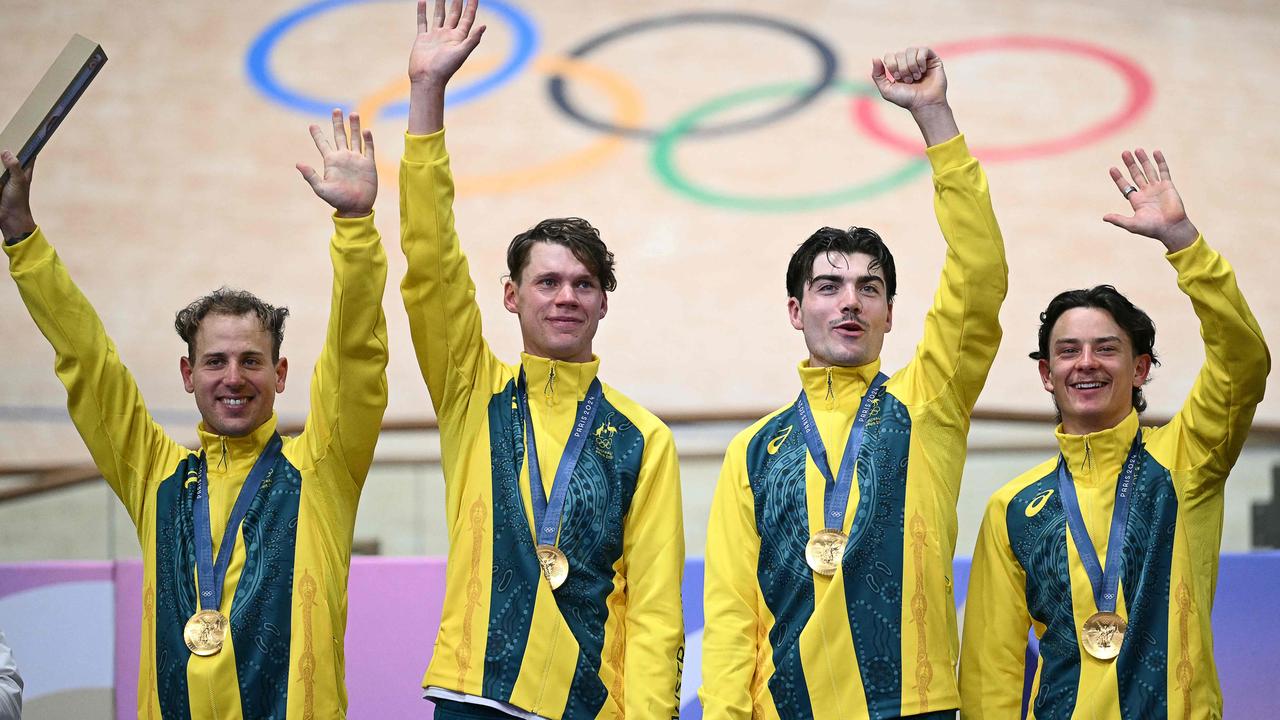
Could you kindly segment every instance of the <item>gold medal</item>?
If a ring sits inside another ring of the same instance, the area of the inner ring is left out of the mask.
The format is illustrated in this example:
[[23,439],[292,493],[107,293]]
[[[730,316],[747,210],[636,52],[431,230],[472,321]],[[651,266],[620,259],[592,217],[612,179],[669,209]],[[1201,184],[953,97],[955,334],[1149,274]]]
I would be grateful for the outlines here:
[[537,558],[543,573],[554,590],[559,588],[565,581],[569,573],[569,562],[563,552],[554,545],[540,544],[536,546]]
[[833,576],[842,564],[848,536],[836,529],[824,529],[812,534],[807,544],[805,553],[808,564],[814,572],[827,576]]
[[1127,622],[1117,614],[1112,612],[1097,612],[1085,621],[1081,633],[1081,644],[1092,657],[1104,661],[1109,661],[1118,656],[1127,630]]
[[191,617],[187,622],[184,628],[184,642],[193,654],[201,656],[209,656],[219,653],[222,648],[228,624],[227,618],[217,611],[213,610],[201,610]]

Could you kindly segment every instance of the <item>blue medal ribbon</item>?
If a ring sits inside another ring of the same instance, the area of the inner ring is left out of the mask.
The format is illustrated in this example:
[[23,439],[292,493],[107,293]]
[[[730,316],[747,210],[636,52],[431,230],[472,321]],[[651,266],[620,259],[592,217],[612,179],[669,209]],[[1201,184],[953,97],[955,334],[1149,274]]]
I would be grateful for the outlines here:
[[1108,539],[1108,547],[1105,570],[1100,566],[1096,548],[1089,535],[1082,516],[1072,477],[1064,456],[1060,454],[1057,470],[1057,480],[1069,528],[1079,556],[1091,583],[1097,609],[1101,612],[1114,613],[1117,603],[1118,584],[1121,572],[1123,545],[1133,487],[1136,478],[1143,447],[1140,429],[1135,438],[1118,480],[1115,500]]
[[216,562],[213,557],[206,454],[201,453],[199,463],[199,484],[194,502],[195,544],[199,586],[199,607],[203,610],[219,611],[223,585],[240,525],[260,487],[279,457],[283,441],[278,433],[273,434],[257,459],[238,494],[221,540]]
[[537,545],[555,545],[570,479],[579,459],[595,417],[602,394],[602,388],[598,378],[593,379],[584,399],[579,405],[578,415],[556,471],[549,498],[545,492],[543,485],[529,404],[525,371],[521,366],[517,387],[517,396],[525,432],[525,453],[529,470],[529,489],[532,502],[536,541]]
[[801,427],[811,458],[826,480],[824,501],[824,529],[842,530],[846,507],[858,456],[868,418],[875,401],[881,393],[883,384],[888,378],[882,373],[878,373],[863,396],[848,438],[837,476],[833,476],[826,451],[812,414],[805,392],[801,391],[796,403],[801,423]]

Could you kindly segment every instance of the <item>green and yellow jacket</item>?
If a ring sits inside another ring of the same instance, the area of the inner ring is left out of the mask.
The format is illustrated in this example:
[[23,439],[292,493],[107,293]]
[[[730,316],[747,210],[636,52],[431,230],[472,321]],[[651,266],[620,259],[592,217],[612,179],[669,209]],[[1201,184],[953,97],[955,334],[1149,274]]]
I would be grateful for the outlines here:
[[417,355],[439,423],[449,541],[446,594],[439,633],[423,683],[429,697],[470,696],[470,700],[557,720],[587,718],[677,718],[683,633],[680,591],[684,554],[678,470],[671,432],[653,415],[606,383],[589,439],[571,479],[558,542],[572,568],[567,582],[554,592],[542,575],[536,557],[522,427],[516,401],[516,377],[524,367],[544,489],[548,493],[581,402],[598,371],[599,359],[575,364],[522,354],[519,366],[503,364],[484,340],[474,286],[453,225],[453,184],[442,131],[428,136],[408,136],[400,174],[402,241],[409,267],[401,287]]
[[[809,456],[795,403],[773,412],[737,436],[729,446],[713,501],[707,539],[702,699],[707,720],[762,718],[892,718],[958,708],[959,698],[955,680],[958,646],[951,574],[957,527],[956,509],[971,413],[1000,343],[998,312],[1008,285],[1003,242],[991,208],[985,175],[959,135],[927,151],[934,170],[935,210],[947,247],[941,283],[925,322],[924,336],[909,364],[888,379],[870,414],[842,530],[850,535],[842,566],[832,578],[812,572],[806,562],[805,547],[811,532],[823,528],[825,479]],[[862,397],[881,367],[879,361],[849,369],[800,366],[800,378],[829,459],[837,466]]]
[[230,619],[230,636],[219,653],[204,658],[190,653],[183,640],[184,623],[198,610],[193,511],[201,452],[207,455],[213,549],[218,548],[237,495],[257,457],[277,429],[275,416],[244,438],[223,437],[200,429],[200,452],[187,449],[170,438],[148,412],[141,395],[92,306],[75,285],[41,231],[6,249],[11,272],[32,317],[55,350],[57,375],[67,388],[69,412],[102,475],[125,506],[136,527],[144,564],[142,636],[138,688],[139,718],[229,719],[343,717],[346,711],[344,652],[348,570],[357,505],[387,402],[387,340],[381,302],[386,276],[385,256],[371,217],[336,219],[330,251],[334,268],[331,311],[325,345],[312,377],[308,421],[300,436],[284,439],[282,455],[254,498],[237,536],[223,588],[220,611]]
[[[1091,657],[1079,644],[1080,627],[1097,611],[1091,584],[1069,531],[1056,477],[1057,457],[1046,460],[1005,485],[990,499],[979,534],[966,603],[961,679],[964,716],[971,718],[1016,718],[1021,708],[1029,628],[1039,637],[1039,656],[1029,716],[1038,719],[1222,718],[1222,694],[1214,665],[1211,620],[1222,532],[1224,484],[1246,438],[1269,371],[1269,353],[1259,327],[1238,288],[1231,266],[1200,237],[1192,246],[1167,255],[1200,320],[1206,360],[1182,409],[1166,426],[1140,428],[1144,446],[1124,537],[1117,613],[1128,620],[1128,629],[1118,657],[1108,662]],[[1058,446],[1072,474],[1084,523],[1104,565],[1118,478],[1140,425],[1136,411],[1114,428],[1085,435],[1069,435],[1057,429]]]

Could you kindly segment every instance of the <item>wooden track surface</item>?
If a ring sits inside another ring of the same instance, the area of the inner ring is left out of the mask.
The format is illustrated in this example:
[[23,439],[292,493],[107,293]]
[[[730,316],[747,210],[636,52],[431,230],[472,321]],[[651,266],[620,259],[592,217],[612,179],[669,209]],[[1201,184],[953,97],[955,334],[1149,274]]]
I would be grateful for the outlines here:
[[[619,284],[597,341],[605,379],[659,413],[762,413],[792,398],[804,342],[786,321],[783,276],[789,252],[819,225],[865,225],[879,230],[897,255],[900,293],[884,359],[891,370],[911,357],[942,266],[943,246],[932,213],[928,171],[882,186],[876,179],[907,173],[914,158],[871,137],[853,120],[852,99],[866,83],[871,56],[917,43],[955,49],[945,56],[953,105],[971,147],[1007,149],[1071,137],[1112,117],[1116,125],[1085,140],[1004,157],[997,150],[985,164],[1008,251],[1012,287],[1001,316],[1006,336],[979,407],[994,412],[1050,411],[1030,360],[1039,311],[1058,290],[1109,282],[1154,316],[1163,363],[1148,391],[1152,416],[1176,413],[1202,360],[1197,322],[1157,244],[1103,224],[1102,214],[1126,208],[1106,173],[1124,147],[1163,148],[1194,221],[1230,261],[1267,337],[1280,340],[1280,269],[1271,199],[1280,194],[1280,103],[1272,74],[1280,64],[1280,7],[1272,3],[974,1],[895,4],[864,2],[582,2],[510,0],[537,33],[531,60],[493,91],[450,108],[449,143],[460,188],[456,212],[493,348],[510,360],[518,353],[518,327],[499,303],[503,256],[509,238],[545,216],[580,214],[596,223],[619,258]],[[111,60],[40,158],[33,201],[38,220],[97,309],[154,411],[179,440],[191,440],[196,413],[180,382],[173,311],[219,284],[246,287],[293,310],[284,346],[293,370],[278,409],[287,423],[306,415],[307,384],[327,320],[329,214],[292,167],[316,159],[306,126],[327,119],[267,96],[246,67],[250,50],[269,26],[305,3],[237,0],[217,4],[0,0],[7,40],[0,45],[0,121],[7,121],[73,31],[100,41]],[[265,69],[292,91],[362,107],[377,139],[383,184],[376,211],[392,268],[385,301],[392,345],[389,420],[427,419],[430,411],[400,303],[396,169],[404,122],[385,109],[401,97],[414,5],[399,1],[339,4],[281,32]],[[0,466],[83,461],[84,449],[66,418],[49,348],[29,319],[11,282],[0,282]],[[837,58],[840,81],[795,112],[744,131],[675,141],[668,156],[691,184],[761,199],[753,209],[717,206],[674,189],[654,171],[655,142],[587,128],[557,109],[547,92],[549,74],[565,72],[571,105],[590,115],[661,129],[716,98],[779,86],[778,92],[708,116],[708,123],[755,117],[789,101],[780,86],[813,82],[820,57],[796,36],[742,17],[791,24],[822,40]],[[567,67],[560,58],[593,36],[642,20],[713,9],[740,19],[667,24],[621,37]],[[490,29],[472,64],[490,79],[520,39],[509,18],[481,9]],[[872,185],[866,197],[811,210],[766,209],[776,199]],[[1151,83],[1150,101],[1136,114],[1125,111],[1133,84],[1099,53],[1121,58]],[[903,112],[877,101],[871,111],[894,132],[910,138],[915,130]],[[1280,424],[1280,404],[1273,387],[1258,422]]]

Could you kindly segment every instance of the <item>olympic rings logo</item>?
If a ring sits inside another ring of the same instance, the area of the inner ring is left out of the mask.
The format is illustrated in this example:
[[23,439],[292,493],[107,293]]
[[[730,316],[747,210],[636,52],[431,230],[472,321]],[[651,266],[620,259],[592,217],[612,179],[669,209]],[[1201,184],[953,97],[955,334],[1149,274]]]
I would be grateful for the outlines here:
[[[629,141],[649,141],[651,170],[671,190],[700,204],[749,212],[787,212],[812,210],[860,201],[887,191],[929,171],[920,139],[898,136],[880,117],[881,104],[873,85],[840,80],[838,59],[830,44],[810,31],[781,19],[741,12],[685,12],[628,22],[588,38],[561,55],[537,55],[540,43],[536,22],[525,11],[506,0],[486,0],[483,10],[507,26],[512,36],[511,49],[499,62],[472,60],[467,67],[480,76],[449,91],[448,104],[456,106],[495,92],[529,69],[546,75],[549,101],[568,119],[600,133],[600,139],[551,161],[490,175],[455,177],[458,195],[508,192],[559,180],[600,167]],[[903,164],[881,175],[843,187],[800,195],[762,196],[714,189],[692,179],[675,163],[676,148],[683,142],[758,129],[797,113],[831,91],[849,97],[849,121],[870,139],[903,155]],[[662,127],[644,126],[644,103],[636,89],[618,74],[588,61],[589,56],[620,39],[686,25],[746,26],[775,32],[801,43],[818,60],[818,72],[810,81],[757,86],[707,100]],[[1097,63],[1123,80],[1125,96],[1118,110],[1084,128],[1056,138],[1016,145],[972,147],[974,156],[987,163],[1034,159],[1068,152],[1103,139],[1135,121],[1149,106],[1153,92],[1152,79],[1136,62],[1112,50],[1081,41],[1039,36],[1009,36],[974,39],[934,46],[945,59],[982,52],[1003,51],[1044,52],[1067,55]],[[253,85],[269,99],[309,115],[327,115],[332,107],[356,108],[369,121],[378,116],[403,117],[407,112],[408,78],[388,84],[355,101],[312,96],[292,88],[271,70],[272,52],[285,36],[337,8],[388,0],[315,0],[276,19],[255,38],[246,56],[246,71]],[[607,97],[612,108],[608,118],[593,117],[571,103],[566,88],[571,81],[591,88]],[[715,120],[731,110],[763,101],[773,103],[757,115],[719,123]]]

